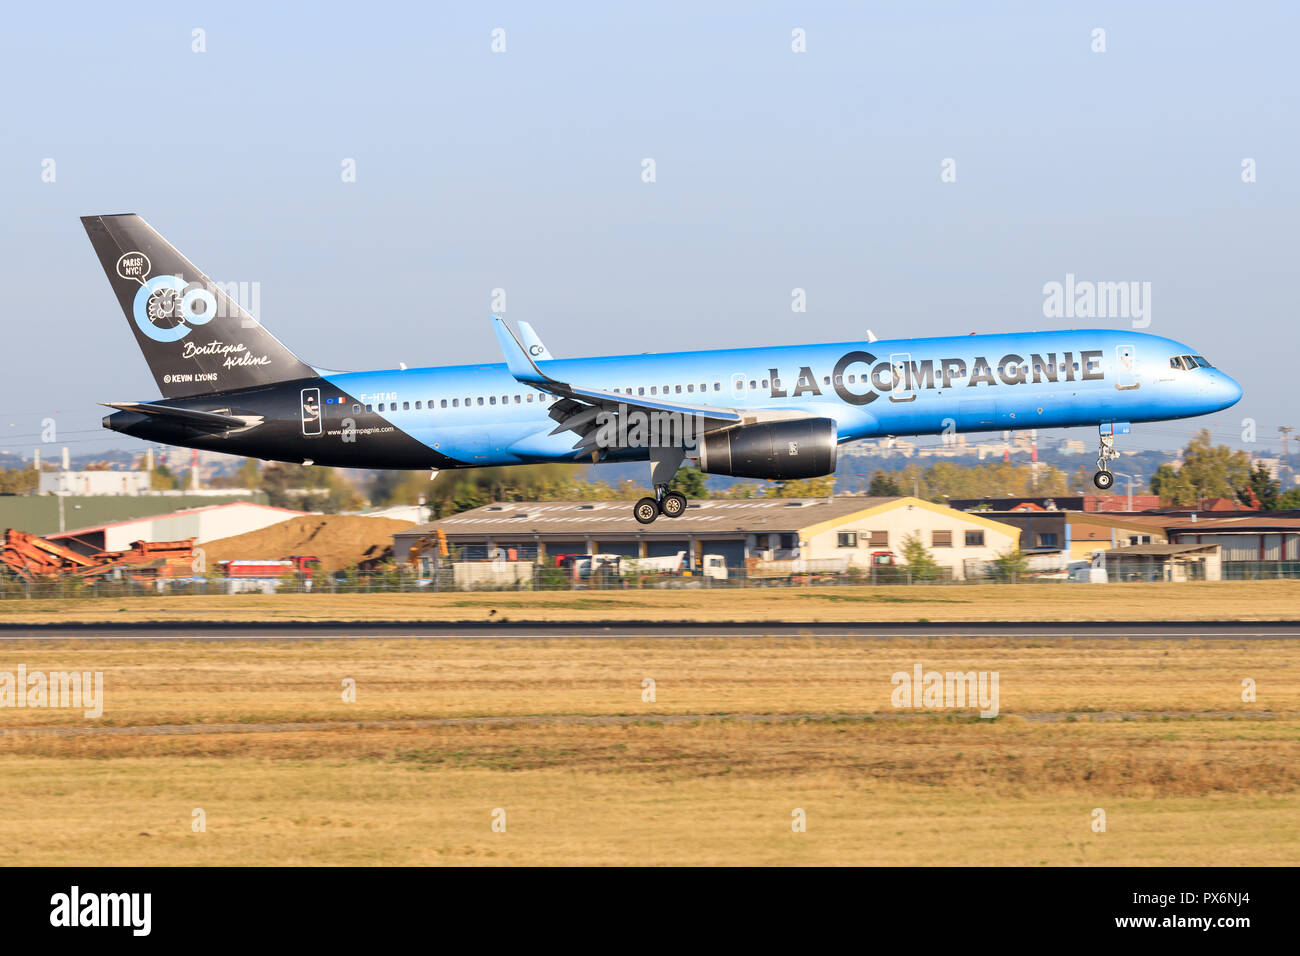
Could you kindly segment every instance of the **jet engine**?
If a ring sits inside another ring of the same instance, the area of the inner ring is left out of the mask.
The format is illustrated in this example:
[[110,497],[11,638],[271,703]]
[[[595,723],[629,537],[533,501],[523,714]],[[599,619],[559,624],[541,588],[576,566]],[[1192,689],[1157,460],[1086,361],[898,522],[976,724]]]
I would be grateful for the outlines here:
[[700,470],[706,473],[767,480],[792,480],[825,476],[834,472],[837,459],[837,430],[835,422],[828,418],[812,418],[756,424],[712,432],[704,435],[698,446]]

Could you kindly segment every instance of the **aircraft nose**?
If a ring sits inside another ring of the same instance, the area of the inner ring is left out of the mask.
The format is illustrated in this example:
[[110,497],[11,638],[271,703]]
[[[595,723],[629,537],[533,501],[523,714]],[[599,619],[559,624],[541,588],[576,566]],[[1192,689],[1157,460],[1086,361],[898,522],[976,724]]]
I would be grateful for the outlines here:
[[1222,372],[1216,370],[1215,380],[1209,385],[1208,390],[1218,409],[1228,408],[1235,404],[1241,399],[1243,392],[1242,388],[1233,378]]

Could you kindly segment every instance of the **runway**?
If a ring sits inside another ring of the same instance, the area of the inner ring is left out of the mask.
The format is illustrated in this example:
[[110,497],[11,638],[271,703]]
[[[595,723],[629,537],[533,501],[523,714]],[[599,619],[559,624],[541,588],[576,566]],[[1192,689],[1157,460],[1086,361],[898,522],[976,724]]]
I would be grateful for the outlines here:
[[367,639],[480,639],[499,640],[729,638],[932,638],[939,637],[1137,640],[1291,640],[1300,638],[1300,621],[1106,622],[963,622],[959,623],[891,622],[670,623],[645,621],[565,622],[242,622],[198,621],[170,622],[27,625],[0,624],[0,641],[60,640],[233,641],[252,640],[287,641]]

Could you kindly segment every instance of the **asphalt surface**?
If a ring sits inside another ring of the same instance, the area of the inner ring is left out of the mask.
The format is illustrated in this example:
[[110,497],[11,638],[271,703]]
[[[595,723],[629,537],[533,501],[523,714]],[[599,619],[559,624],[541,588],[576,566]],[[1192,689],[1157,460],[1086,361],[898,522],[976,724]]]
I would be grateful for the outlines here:
[[798,622],[764,623],[566,622],[531,623],[527,622],[242,622],[196,621],[174,622],[25,625],[0,624],[0,641],[125,639],[130,640],[309,640],[332,639],[553,639],[578,637],[599,639],[670,638],[852,637],[856,638],[933,637],[1025,637],[1136,640],[1284,640],[1300,638],[1300,621],[1266,622],[1213,621],[1197,622],[1082,622],[844,623]]

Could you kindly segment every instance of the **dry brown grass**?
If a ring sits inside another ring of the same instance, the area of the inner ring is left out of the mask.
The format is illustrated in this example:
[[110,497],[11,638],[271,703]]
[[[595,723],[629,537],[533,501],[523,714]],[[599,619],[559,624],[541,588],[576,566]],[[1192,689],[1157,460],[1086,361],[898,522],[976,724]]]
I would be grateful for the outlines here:
[[1299,617],[1300,580],[1240,582],[1113,584],[1104,587],[1054,583],[893,587],[760,588],[740,590],[656,589],[622,591],[394,593],[168,596],[0,601],[0,623],[114,622],[223,620],[230,621],[483,621],[496,609],[495,621],[662,621],[744,622],[971,621],[1082,621],[1293,620]]
[[[1300,711],[1300,655],[1293,641],[1148,641],[958,638],[807,638],[605,639],[598,638],[163,642],[121,640],[20,642],[2,645],[4,660],[46,671],[78,669],[104,672],[108,702],[100,725],[122,727],[155,724],[281,723],[298,721],[387,720],[526,715],[785,714],[892,714],[890,675],[920,662],[927,670],[998,670],[1002,715],[1101,712],[1146,714],[1191,712],[1284,713]],[[0,711],[0,726],[86,726],[77,714],[49,709]],[[357,701],[344,707],[340,699],[341,680],[357,681]],[[1256,680],[1259,702],[1241,702],[1241,680]],[[656,702],[643,704],[641,681],[656,680]]]
[[[829,863],[930,864],[1295,864],[1300,849],[1300,642],[767,639],[743,640],[444,640],[208,642],[7,641],[0,670],[104,670],[107,706],[99,722],[66,710],[0,709],[0,862],[87,864]],[[966,712],[895,711],[888,676],[920,661],[929,670],[998,670],[1002,716],[990,722]],[[1239,699],[1244,677],[1258,681],[1258,702]],[[807,811],[808,833],[790,832],[793,809]],[[506,809],[507,833],[491,832],[492,809]],[[357,702],[341,701],[342,678],[357,680]],[[1093,808],[1107,812],[1107,833],[1091,832]],[[656,702],[641,701],[644,677],[656,679]],[[207,832],[190,830],[195,807],[207,814]]]

